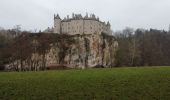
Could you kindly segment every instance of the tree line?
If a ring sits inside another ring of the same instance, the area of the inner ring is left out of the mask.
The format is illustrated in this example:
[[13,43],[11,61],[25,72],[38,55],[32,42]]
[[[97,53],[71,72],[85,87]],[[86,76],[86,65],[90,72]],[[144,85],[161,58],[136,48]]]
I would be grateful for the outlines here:
[[170,64],[170,32],[164,30],[150,29],[149,30],[141,29],[134,30],[131,28],[127,28],[122,31],[118,32],[115,33],[115,36],[119,44],[119,48],[116,55],[116,65],[117,67],[124,66],[169,66]]

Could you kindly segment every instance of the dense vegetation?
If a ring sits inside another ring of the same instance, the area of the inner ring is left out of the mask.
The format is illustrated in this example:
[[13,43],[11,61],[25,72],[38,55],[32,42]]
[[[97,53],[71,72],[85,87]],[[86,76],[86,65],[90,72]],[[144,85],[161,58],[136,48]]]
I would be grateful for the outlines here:
[[151,67],[129,68],[124,68],[102,69],[98,69],[76,70],[67,70],[36,72],[19,72],[21,73],[13,72],[4,72],[0,73],[0,100],[169,100],[170,96],[170,67],[165,67]]
[[148,30],[140,29],[134,30],[130,28],[127,28],[121,32],[117,32],[116,35],[115,35],[118,41],[119,45],[119,49],[116,56],[117,63],[116,61],[116,66],[163,66],[161,65],[166,66],[170,65],[170,32],[169,32],[162,30],[158,30],[152,29]]

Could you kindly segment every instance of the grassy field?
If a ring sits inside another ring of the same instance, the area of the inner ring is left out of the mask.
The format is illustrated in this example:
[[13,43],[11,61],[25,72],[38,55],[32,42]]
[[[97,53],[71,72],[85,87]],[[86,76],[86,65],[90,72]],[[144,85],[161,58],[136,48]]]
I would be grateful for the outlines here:
[[36,72],[0,72],[0,100],[170,100],[170,67],[146,67],[144,68],[124,68],[102,69],[98,69],[76,70],[67,70]]

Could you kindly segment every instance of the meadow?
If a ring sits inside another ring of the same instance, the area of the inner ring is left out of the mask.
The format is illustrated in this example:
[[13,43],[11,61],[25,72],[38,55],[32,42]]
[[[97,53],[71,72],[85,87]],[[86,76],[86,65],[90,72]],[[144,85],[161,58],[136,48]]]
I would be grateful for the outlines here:
[[75,70],[61,70],[51,71],[29,72],[0,72],[0,100],[170,100],[170,67],[130,67],[128,68],[115,68],[97,69]]

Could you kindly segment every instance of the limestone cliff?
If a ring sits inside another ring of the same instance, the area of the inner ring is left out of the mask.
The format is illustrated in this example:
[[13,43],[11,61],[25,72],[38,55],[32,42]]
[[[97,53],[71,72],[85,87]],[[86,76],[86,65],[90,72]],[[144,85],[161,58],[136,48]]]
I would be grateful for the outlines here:
[[[16,66],[20,69],[21,68],[23,68],[26,70],[38,70],[44,68],[44,69],[48,69],[67,68],[80,68],[85,69],[83,68],[102,67],[109,67],[114,66],[115,60],[115,54],[118,47],[118,43],[117,42],[113,36],[109,36],[105,34],[100,35],[96,34],[86,34],[82,35],[76,35],[68,36],[56,39],[56,41],[51,42],[49,45],[49,47],[45,53],[39,53],[37,49],[36,52],[32,52],[30,56],[23,61],[23,67],[22,66],[19,59],[7,65],[6,69],[13,69],[15,65]],[[35,41],[37,41],[36,38]],[[39,44],[39,43],[40,42],[36,43]]]

